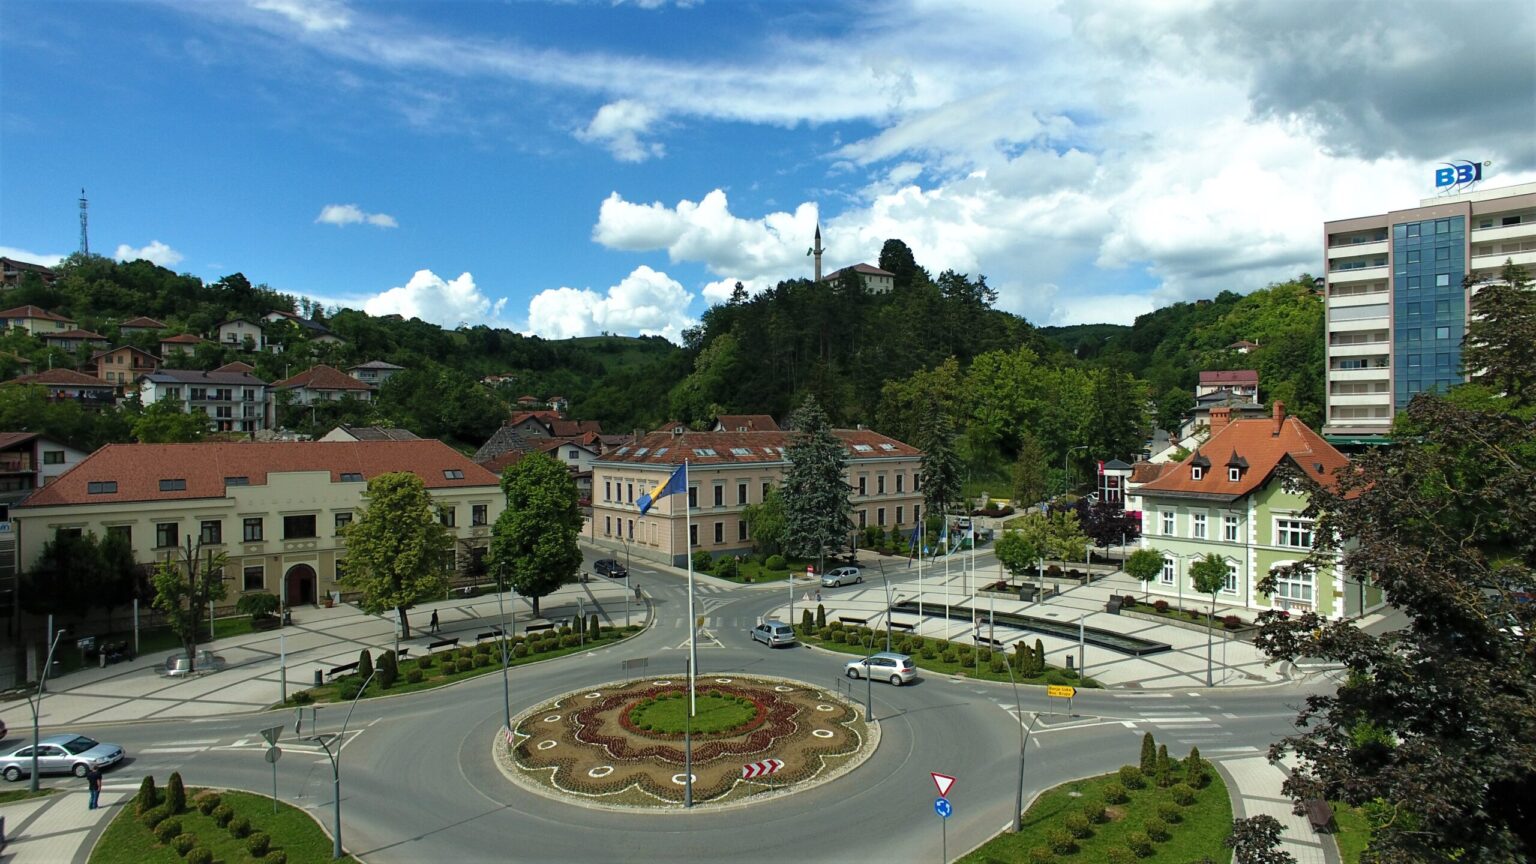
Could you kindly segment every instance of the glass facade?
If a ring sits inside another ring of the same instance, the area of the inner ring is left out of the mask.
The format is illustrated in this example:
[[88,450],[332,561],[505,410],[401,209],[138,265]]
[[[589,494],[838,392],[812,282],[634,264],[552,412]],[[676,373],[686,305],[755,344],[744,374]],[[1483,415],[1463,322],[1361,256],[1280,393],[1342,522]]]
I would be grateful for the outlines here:
[[1456,217],[1394,224],[1392,229],[1394,406],[1401,411],[1415,394],[1427,390],[1444,390],[1460,382],[1461,342],[1465,327],[1465,298],[1462,282],[1466,269],[1466,227],[1464,217]]

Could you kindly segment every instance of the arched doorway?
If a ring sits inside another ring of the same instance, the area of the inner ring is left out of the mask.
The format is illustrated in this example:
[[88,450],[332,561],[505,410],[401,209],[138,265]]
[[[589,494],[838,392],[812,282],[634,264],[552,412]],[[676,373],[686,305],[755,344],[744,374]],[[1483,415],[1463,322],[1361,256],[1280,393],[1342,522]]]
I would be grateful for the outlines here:
[[296,564],[288,570],[285,577],[287,601],[289,606],[301,604],[316,604],[316,572],[309,564]]

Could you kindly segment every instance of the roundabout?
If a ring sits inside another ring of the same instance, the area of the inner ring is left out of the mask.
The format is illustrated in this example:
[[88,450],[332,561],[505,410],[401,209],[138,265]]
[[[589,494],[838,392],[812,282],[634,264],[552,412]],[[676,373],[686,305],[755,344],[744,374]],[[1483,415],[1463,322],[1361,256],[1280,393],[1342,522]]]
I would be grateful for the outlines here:
[[[815,787],[851,770],[873,755],[879,740],[878,726],[866,723],[859,707],[839,695],[792,679],[739,676],[697,680],[694,710],[690,716],[688,690],[684,681],[648,678],[611,682],[571,692],[537,705],[514,718],[512,736],[498,735],[494,756],[503,774],[522,789],[562,800],[603,808],[656,810],[684,804],[691,766],[693,807],[721,806],[767,795],[783,795]],[[764,759],[779,763],[773,773],[758,775],[746,767]]]

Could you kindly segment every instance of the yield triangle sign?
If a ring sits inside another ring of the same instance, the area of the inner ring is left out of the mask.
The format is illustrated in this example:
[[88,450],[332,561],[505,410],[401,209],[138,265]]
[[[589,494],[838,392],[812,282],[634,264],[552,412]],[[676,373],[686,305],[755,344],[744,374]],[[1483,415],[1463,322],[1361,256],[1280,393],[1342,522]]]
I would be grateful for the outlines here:
[[929,772],[938,790],[940,797],[947,797],[948,792],[956,781],[955,777],[950,776],[933,772]]

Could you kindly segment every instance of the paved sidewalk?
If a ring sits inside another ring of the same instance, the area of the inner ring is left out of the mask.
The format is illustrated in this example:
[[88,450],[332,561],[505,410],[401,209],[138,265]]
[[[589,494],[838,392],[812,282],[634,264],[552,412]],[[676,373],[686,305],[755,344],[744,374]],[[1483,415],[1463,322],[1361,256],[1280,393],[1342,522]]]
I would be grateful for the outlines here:
[[0,815],[5,818],[8,841],[6,861],[10,864],[59,864],[66,861],[84,864],[99,833],[136,792],[137,788],[118,788],[106,783],[101,793],[98,810],[90,811],[84,781],[66,780],[54,785],[65,785],[65,790],[46,797],[0,806]]
[[1281,785],[1288,776],[1285,770],[1269,762],[1267,757],[1261,755],[1213,760],[1226,777],[1233,802],[1234,818],[1245,818],[1262,814],[1273,816],[1282,826],[1280,849],[1290,853],[1298,864],[1341,864],[1334,838],[1318,834],[1304,815],[1294,815],[1292,801],[1282,795]]
[[[42,725],[54,727],[85,722],[118,722],[152,718],[208,716],[261,710],[281,701],[280,657],[286,651],[288,693],[312,686],[316,675],[338,665],[354,662],[364,647],[379,652],[395,646],[393,619],[365,614],[352,605],[344,604],[331,608],[298,608],[292,626],[219,640],[206,645],[227,660],[229,667],[218,673],[168,680],[157,673],[169,651],[102,668],[83,669],[49,681],[40,716]],[[469,643],[500,621],[496,594],[467,599],[453,598],[411,609],[412,638],[399,643],[419,655],[431,640],[456,636]],[[625,598],[630,597],[630,623],[645,625],[647,608],[635,601],[623,583],[594,578],[592,582],[565,586],[540,601],[541,621],[597,612],[609,623],[621,625],[625,622]],[[508,623],[515,613],[517,633],[532,620],[529,601],[520,598],[507,604]],[[439,613],[441,633],[427,633],[427,624],[434,609]]]

